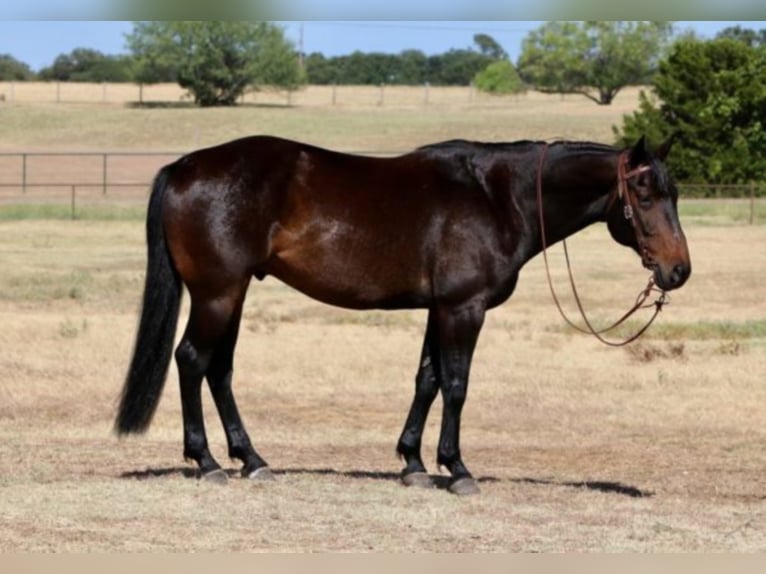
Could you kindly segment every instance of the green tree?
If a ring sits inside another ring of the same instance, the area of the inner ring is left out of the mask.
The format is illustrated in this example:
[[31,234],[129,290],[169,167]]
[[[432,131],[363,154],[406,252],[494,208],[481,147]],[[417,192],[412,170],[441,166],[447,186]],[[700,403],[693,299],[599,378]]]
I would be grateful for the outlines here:
[[18,60],[9,54],[0,54],[0,81],[25,81],[34,79],[35,75],[27,64]]
[[493,94],[501,94],[518,93],[524,91],[524,84],[515,68],[509,60],[505,59],[491,63],[483,70],[477,74],[474,80],[474,84],[478,90]]
[[88,48],[77,48],[68,54],[61,54],[54,60],[53,64],[40,70],[39,77],[44,80],[51,80],[81,82],[125,82],[132,81],[134,76],[134,62],[132,57],[124,56],[105,55],[100,51]]
[[486,34],[479,33],[474,35],[473,39],[475,44],[478,46],[480,53],[493,59],[498,60],[506,59],[508,56],[506,52],[496,40],[490,36]]
[[694,183],[746,183],[753,180],[762,180],[766,171],[766,77],[763,72],[766,68],[766,45],[752,46],[747,42],[726,37],[708,41],[703,41],[689,38],[676,42],[668,58],[661,63],[653,82],[653,95],[641,92],[639,111],[624,116],[622,129],[613,128],[621,144],[629,142],[644,132],[655,142],[674,134],[676,140],[669,158],[675,175],[679,180]]
[[447,52],[428,57],[427,80],[433,85],[458,85],[467,86],[481,70],[494,61],[491,57],[469,49],[452,49]]
[[429,56],[418,50],[404,50],[400,54],[370,53],[356,51],[348,55],[327,58],[319,53],[312,53],[305,60],[308,82],[318,84],[329,84],[333,83],[371,85],[381,84],[420,85],[426,82],[436,85],[468,85],[477,73],[504,54],[501,47],[487,35],[477,41],[481,51],[471,49],[463,50],[451,50],[445,53]]
[[728,27],[717,34],[716,38],[728,38],[741,41],[751,47],[766,46],[766,29],[762,29],[758,31],[741,27],[742,26],[736,25],[738,26]]
[[398,69],[397,73],[398,83],[406,85],[417,85],[425,83],[428,60],[427,56],[421,50],[414,50],[410,49],[401,52],[398,58]]
[[601,105],[609,105],[624,86],[645,84],[651,79],[672,32],[672,27],[669,23],[638,21],[588,21],[584,22],[549,22],[529,33],[523,41],[522,50],[517,67],[523,79],[540,91],[558,93],[578,93]]
[[299,65],[294,47],[284,36],[282,29],[270,23],[237,21],[185,21],[181,22],[136,22],[133,31],[127,35],[127,42],[139,65],[138,79],[145,82],[171,74],[181,86],[189,90],[197,104],[202,106],[233,105],[246,90],[268,85],[290,90],[296,89],[305,83],[305,76]]
[[336,58],[327,58],[322,53],[314,52],[304,58],[305,71],[308,83],[316,85],[327,85],[335,83],[339,81],[338,63]]

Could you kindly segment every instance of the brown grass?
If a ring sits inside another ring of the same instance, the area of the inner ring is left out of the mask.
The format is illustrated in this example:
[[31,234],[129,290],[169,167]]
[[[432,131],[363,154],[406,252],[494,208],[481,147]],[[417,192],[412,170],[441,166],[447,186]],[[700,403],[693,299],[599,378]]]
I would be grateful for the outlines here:
[[[444,139],[459,138],[498,141],[553,138],[584,139],[609,142],[613,139],[611,126],[621,123],[623,114],[634,110],[638,101],[638,88],[621,91],[612,106],[597,106],[582,96],[556,96],[532,92],[516,97],[475,97],[471,102],[466,95],[469,88],[431,88],[431,103],[425,106],[421,99],[407,100],[407,94],[422,88],[389,87],[391,104],[380,106],[369,98],[371,89],[375,98],[378,88],[346,86],[338,88],[338,93],[348,93],[348,102],[334,106],[328,101],[325,87],[310,87],[295,96],[293,108],[267,100],[268,94],[256,94],[256,102],[233,108],[196,109],[190,106],[133,108],[124,102],[88,103],[44,101],[38,102],[20,95],[22,84],[16,83],[16,102],[0,102],[3,118],[0,124],[0,151],[71,151],[76,149],[91,151],[139,150],[186,151],[250,134],[276,134],[342,150],[396,152]],[[67,90],[84,89],[88,86],[68,85]]]
[[[393,448],[411,398],[424,312],[359,313],[324,307],[271,280],[253,286],[247,305],[236,362],[236,387],[241,407],[258,448],[279,474],[276,484],[255,485],[234,477],[224,489],[199,483],[181,457],[181,417],[174,369],[152,428],[145,437],[119,441],[110,434],[115,403],[131,348],[143,271],[142,225],[138,222],[2,223],[0,292],[1,342],[0,419],[0,550],[65,551],[209,550],[660,551],[755,551],[764,549],[766,520],[764,340],[646,340],[627,350],[606,349],[591,339],[558,329],[561,323],[549,299],[540,260],[528,264],[513,300],[490,314],[478,347],[464,422],[463,447],[466,459],[481,481],[482,496],[465,501],[443,491],[419,492],[399,486]],[[752,320],[765,289],[751,270],[766,268],[764,249],[730,250],[731,245],[764,245],[766,231],[763,227],[688,228],[696,272],[658,320],[692,324],[701,320]],[[571,246],[586,303],[599,316],[614,316],[630,302],[625,298],[644,281],[635,257],[609,240],[601,228],[579,234]],[[234,473],[237,466],[225,460],[225,441],[208,394],[204,396],[214,454]],[[425,459],[433,461],[440,417],[437,403],[426,430]],[[556,263],[556,281],[564,286],[563,268]]]
[[[766,544],[766,401],[763,315],[766,227],[725,225],[702,214],[685,225],[695,267],[688,285],[674,294],[648,337],[627,350],[611,349],[565,329],[550,300],[540,260],[530,262],[511,301],[490,313],[477,348],[463,429],[463,452],[483,491],[479,497],[461,500],[441,490],[422,492],[400,487],[394,447],[410,402],[425,316],[423,311],[359,313],[322,306],[269,279],[253,286],[247,301],[235,366],[235,390],[256,446],[278,473],[276,483],[257,485],[235,478],[236,465],[227,461],[224,437],[208,392],[204,396],[211,446],[233,477],[225,488],[200,483],[181,456],[181,416],[174,366],[151,431],[138,439],[118,440],[111,432],[116,400],[131,351],[144,270],[142,221],[0,221],[0,551],[600,551],[762,551]],[[532,93],[515,102],[439,103],[397,103],[385,104],[301,104],[294,108],[251,105],[231,110],[133,109],[118,103],[1,103],[0,150],[188,149],[249,133],[273,133],[345,150],[399,150],[450,137],[503,140],[556,137],[610,141],[612,124],[635,105],[636,91],[625,93],[617,108],[598,107],[582,99],[549,99]],[[635,255],[615,245],[601,227],[575,236],[569,244],[579,288],[597,323],[621,315],[646,280]],[[424,438],[424,454],[433,474],[440,406],[436,402]],[[554,277],[568,309],[574,310],[561,257],[553,254]],[[85,177],[89,168],[68,168]],[[41,177],[60,173],[51,167]]]
[[[489,95],[481,92],[470,86],[384,86],[348,85],[334,86],[310,85],[291,93],[270,87],[264,87],[246,92],[238,103],[248,105],[316,107],[402,107],[461,106],[465,107],[488,106],[502,107],[511,104],[521,104],[558,105],[564,101],[578,102],[588,107],[594,107],[585,98],[575,95],[552,95],[531,91],[520,94],[503,96]],[[138,104],[174,106],[192,105],[193,100],[188,92],[176,84],[169,83],[146,85],[142,89],[136,84],[103,83],[29,82],[2,82],[0,86],[0,95],[5,96],[4,105],[52,103],[65,104]],[[636,98],[638,89],[628,88],[616,97],[615,105],[622,106]]]

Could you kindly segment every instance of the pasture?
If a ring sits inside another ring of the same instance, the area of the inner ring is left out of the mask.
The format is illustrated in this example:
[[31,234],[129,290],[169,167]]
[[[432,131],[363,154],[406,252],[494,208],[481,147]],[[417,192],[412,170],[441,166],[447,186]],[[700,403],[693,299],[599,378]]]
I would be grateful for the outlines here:
[[[457,498],[442,488],[424,491],[401,487],[394,448],[411,400],[425,321],[425,311],[350,312],[316,303],[271,279],[251,285],[235,359],[234,383],[243,417],[257,448],[277,473],[275,483],[257,484],[239,479],[234,463],[227,466],[232,479],[223,487],[198,481],[193,466],[183,461],[180,402],[174,365],[153,424],[146,436],[120,440],[111,433],[115,408],[133,342],[145,264],[143,220],[138,212],[116,220],[3,220],[0,231],[0,551],[601,551],[763,551],[766,547],[766,319],[765,311],[766,225],[745,226],[703,204],[682,206],[682,216],[694,270],[644,338],[624,349],[612,349],[566,328],[552,303],[539,256],[523,269],[514,297],[489,313],[476,351],[463,423],[462,450],[483,491],[478,497]],[[427,107],[245,107],[231,110],[133,109],[115,104],[4,103],[0,139],[2,150],[188,149],[251,133],[273,133],[339,149],[396,151],[451,137],[497,140],[555,137],[611,141],[611,126],[637,102],[635,91],[624,93],[614,108],[602,108],[585,101],[531,95],[514,105],[434,105]],[[575,275],[586,306],[600,323],[624,313],[647,278],[636,256],[613,242],[602,225],[577,234],[569,243]],[[225,439],[208,392],[203,393],[212,452],[226,462]],[[423,458],[434,476],[440,409],[437,399],[424,435]],[[574,310],[559,249],[551,257],[556,285],[568,310]],[[146,192],[138,192],[132,203],[140,206]]]

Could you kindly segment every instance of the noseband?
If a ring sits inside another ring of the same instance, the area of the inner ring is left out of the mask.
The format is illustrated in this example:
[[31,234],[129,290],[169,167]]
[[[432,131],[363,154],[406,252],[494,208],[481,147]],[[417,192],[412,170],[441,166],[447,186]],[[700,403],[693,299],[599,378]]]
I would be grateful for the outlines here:
[[[650,277],[646,287],[639,293],[632,308],[610,326],[598,330],[593,327],[587,317],[576,289],[565,239],[562,242],[572,291],[579,311],[587,328],[583,328],[576,324],[566,315],[554,290],[547,256],[542,197],[542,177],[543,167],[549,144],[545,142],[540,156],[537,177],[537,205],[539,214],[542,248],[548,282],[552,296],[560,314],[569,325],[581,332],[594,335],[601,342],[610,346],[623,346],[637,339],[647,330],[659,313],[666,302],[666,292],[655,286],[653,276]],[[636,198],[628,186],[629,180],[651,169],[650,165],[642,165],[628,171],[628,151],[623,151],[618,158],[616,193],[612,194],[608,203],[607,212],[616,201],[622,201],[624,217],[631,222],[641,254],[642,264],[650,269],[654,263],[646,246],[644,230],[636,219]],[[638,310],[654,306],[654,313],[645,325],[627,339],[615,342],[605,339],[602,335],[623,323]],[[660,292],[659,296],[654,302],[646,303],[652,292]]]

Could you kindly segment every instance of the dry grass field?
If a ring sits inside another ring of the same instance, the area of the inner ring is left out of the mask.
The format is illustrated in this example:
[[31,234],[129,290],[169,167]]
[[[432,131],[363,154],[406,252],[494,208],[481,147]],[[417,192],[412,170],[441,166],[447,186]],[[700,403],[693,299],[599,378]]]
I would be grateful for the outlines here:
[[[421,107],[433,105],[457,107],[488,106],[506,106],[509,102],[562,101],[560,96],[550,96],[532,92],[509,96],[491,96],[478,91],[470,86],[345,86],[330,86],[310,85],[290,93],[286,91],[267,87],[245,93],[239,102],[246,105],[318,107]],[[179,106],[190,105],[193,100],[190,94],[176,84],[159,84],[140,86],[133,84],[106,83],[2,82],[0,86],[0,101],[12,104],[38,104],[43,103],[72,104],[102,104],[135,105],[141,103],[151,106]],[[578,101],[580,96],[566,96]],[[637,90],[627,89],[628,94]]]
[[[611,552],[706,551],[763,552],[766,548],[766,289],[766,225],[746,226],[701,210],[684,220],[694,267],[690,282],[676,293],[646,337],[625,349],[612,349],[566,329],[550,299],[539,257],[524,269],[514,298],[489,314],[477,348],[463,424],[463,452],[483,491],[478,497],[458,498],[442,488],[424,492],[401,487],[394,447],[412,397],[425,315],[423,311],[351,312],[318,304],[271,279],[253,285],[247,301],[235,365],[235,391],[255,445],[276,471],[276,482],[258,485],[238,478],[236,464],[227,462],[225,440],[208,392],[204,397],[211,448],[233,477],[224,488],[196,480],[193,467],[182,460],[180,403],[174,366],[152,427],[145,436],[120,441],[112,433],[113,415],[133,342],[144,270],[143,222],[139,219],[59,221],[40,219],[0,222],[0,551],[416,551]],[[621,111],[570,101],[510,106],[358,109],[246,107],[232,110],[132,109],[114,104],[12,104],[2,109],[1,149],[189,149],[197,131],[200,145],[251,132],[277,133],[343,149],[402,149],[447,137],[502,139],[556,136],[607,141]],[[597,321],[622,314],[647,278],[636,256],[615,244],[600,225],[575,236],[569,244],[578,286]],[[424,457],[433,475],[440,407],[436,401],[424,438]],[[569,310],[575,308],[566,290],[564,262],[556,251],[553,276]]]
[[[490,141],[557,138],[608,141],[613,139],[611,126],[621,123],[622,115],[636,108],[639,92],[637,88],[624,89],[610,106],[597,106],[583,97],[550,95],[532,92],[516,97],[468,96],[468,88],[430,88],[431,102],[426,106],[419,91],[423,88],[389,87],[390,105],[377,106],[377,88],[360,86],[339,87],[338,92],[347,94],[348,104],[329,105],[326,91],[332,88],[311,87],[295,95],[292,108],[283,100],[266,100],[267,94],[258,95],[256,102],[233,108],[197,109],[188,104],[179,103],[169,95],[153,105],[138,108],[119,102],[37,101],[18,96],[23,84],[16,83],[16,101],[0,101],[0,151],[89,151],[176,150],[181,152],[251,134],[275,134],[341,150],[395,152],[443,139],[460,138]],[[73,85],[62,89],[86,89],[87,85]]]

